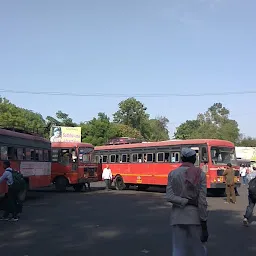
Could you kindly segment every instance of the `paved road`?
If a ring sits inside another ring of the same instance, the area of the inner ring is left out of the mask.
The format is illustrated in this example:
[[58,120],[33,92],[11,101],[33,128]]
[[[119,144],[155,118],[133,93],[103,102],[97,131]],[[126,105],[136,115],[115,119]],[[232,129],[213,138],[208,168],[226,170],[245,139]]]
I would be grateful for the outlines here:
[[[105,192],[100,190],[96,191],[79,193],[69,192],[63,194],[48,190],[43,192],[33,192],[24,207],[22,219],[17,223],[0,222],[0,256],[60,256],[109,255],[113,256],[170,255],[171,237],[169,223],[170,208],[163,200],[164,193],[158,192],[116,191]],[[246,191],[243,187],[237,205],[225,205],[223,198],[208,198],[210,209],[209,223],[210,239],[208,243],[209,255],[219,255],[245,256],[256,255],[256,225],[246,228],[241,225],[241,217],[246,205]]]

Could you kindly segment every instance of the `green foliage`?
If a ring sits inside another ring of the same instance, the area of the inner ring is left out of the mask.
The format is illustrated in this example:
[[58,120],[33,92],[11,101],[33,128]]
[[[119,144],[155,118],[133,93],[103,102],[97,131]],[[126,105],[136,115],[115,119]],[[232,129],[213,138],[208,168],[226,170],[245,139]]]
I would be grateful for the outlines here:
[[153,119],[149,119],[149,114],[145,112],[147,109],[144,104],[134,98],[129,98],[119,103],[119,110],[113,114],[113,119],[114,123],[122,124],[133,128],[137,130],[145,140],[155,141],[164,140],[168,140],[169,138],[167,126],[169,121],[166,117],[161,117]]
[[139,101],[134,98],[129,98],[119,103],[119,110],[115,113],[113,115],[113,119],[114,123],[118,123],[126,125],[136,129],[141,132],[141,133],[144,137],[147,133],[147,128],[145,127],[149,118],[149,116],[146,112],[147,108]]
[[169,136],[168,127],[169,120],[165,117],[164,117],[161,116],[154,119],[150,119],[148,122],[149,126],[149,141],[158,141],[169,140]]
[[50,126],[62,126],[73,127],[77,126],[77,124],[73,122],[72,118],[69,117],[69,115],[59,110],[56,114],[56,118],[49,116],[46,117],[46,121],[49,127]]
[[176,132],[175,134],[175,138],[178,139],[186,139],[195,138],[196,136],[197,129],[199,129],[200,125],[201,125],[199,120],[187,120],[187,121],[183,123],[178,127]]
[[45,134],[45,122],[42,116],[38,113],[33,112],[33,111],[17,107],[5,98],[0,98],[0,126],[3,127],[8,128],[12,128],[25,129],[29,131],[33,131]]
[[[100,145],[104,144],[109,140],[116,137],[128,137],[152,141],[169,140],[168,127],[169,120],[162,116],[150,119],[144,104],[134,98],[129,98],[119,103],[119,109],[113,115],[113,122],[111,122],[109,117],[104,113],[98,113],[98,116],[86,123],[81,123],[82,133],[82,141],[91,143],[94,145]],[[204,114],[200,113],[195,120],[188,120],[179,126],[175,134],[175,139],[212,138],[228,140],[233,142],[240,146],[252,146],[256,147],[256,138],[246,137],[240,138],[238,125],[236,121],[229,118],[229,110],[224,107],[221,103],[214,103]],[[47,138],[49,138],[49,130],[52,125],[61,126],[69,126],[73,127],[78,125],[70,118],[68,114],[61,111],[56,112],[56,117],[47,116],[46,120],[38,113],[18,107],[6,99],[0,97],[0,127],[17,128],[35,130],[39,130]]]
[[127,125],[114,123],[110,122],[110,120],[108,116],[104,113],[98,113],[98,117],[94,118],[90,121],[84,124],[81,124],[82,136],[82,141],[85,142],[90,143],[96,146],[98,145],[102,145],[104,144],[109,140],[116,137],[127,137],[140,138],[142,137],[139,131]]
[[237,146],[246,147],[256,147],[256,138],[248,137],[241,137],[238,143],[237,142]]
[[221,103],[215,103],[203,114],[199,114],[196,120],[189,120],[179,126],[175,134],[175,139],[191,139],[202,138],[221,139],[230,141],[235,143],[238,142],[239,136],[239,130],[237,122],[235,120],[229,119],[229,114],[230,114],[229,110],[224,107]]

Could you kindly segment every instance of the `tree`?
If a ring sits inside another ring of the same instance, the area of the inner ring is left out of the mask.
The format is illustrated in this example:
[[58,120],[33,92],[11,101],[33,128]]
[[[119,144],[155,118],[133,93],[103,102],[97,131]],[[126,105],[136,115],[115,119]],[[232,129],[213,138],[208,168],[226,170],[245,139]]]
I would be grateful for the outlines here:
[[77,124],[73,122],[72,118],[70,118],[68,114],[63,112],[59,110],[60,111],[56,112],[56,118],[49,116],[46,117],[47,124],[51,126],[62,126],[73,127],[77,126]]
[[229,119],[229,114],[230,114],[229,110],[224,107],[221,103],[214,103],[204,114],[200,113],[196,120],[187,121],[179,126],[175,135],[175,139],[191,139],[202,138],[221,139],[230,141],[236,143],[239,138],[239,130],[237,122],[235,120]]
[[197,130],[198,128],[199,130],[200,124],[199,120],[187,120],[187,121],[181,124],[177,129],[175,134],[174,135],[176,139],[190,139],[197,136],[195,134]]
[[45,121],[42,116],[41,114],[33,112],[33,111],[18,107],[5,98],[0,98],[0,123],[1,127],[8,128],[12,128],[30,131],[31,132],[37,132],[43,134],[41,135],[45,135]]
[[112,133],[113,137],[111,138],[120,137],[128,137],[132,138],[141,139],[143,138],[141,134],[138,130],[127,125],[122,124],[118,124],[112,123]]
[[83,123],[81,124],[82,136],[82,141],[85,142],[90,143],[96,146],[105,144],[112,135],[111,125],[109,117],[104,113],[98,113],[98,117],[94,118],[90,121],[84,124]]
[[82,136],[82,141],[85,142],[90,143],[96,146],[105,144],[109,140],[116,137],[127,137],[140,138],[142,137],[139,131],[129,126],[122,124],[115,123],[111,123],[109,117],[104,113],[98,113],[98,117],[93,119],[85,124],[81,124]]
[[256,147],[256,138],[248,137],[244,137],[242,135],[238,143],[237,142],[237,146],[246,147]]
[[119,103],[119,110],[115,113],[113,115],[113,119],[114,123],[117,123],[126,125],[136,129],[141,133],[144,138],[147,138],[149,135],[148,127],[147,126],[149,118],[149,116],[146,112],[147,108],[139,101],[134,98],[129,98]]
[[150,135],[149,140],[152,141],[160,141],[169,140],[169,135],[168,126],[169,120],[165,117],[159,116],[161,117],[156,117],[155,119],[151,119],[148,121],[150,129]]

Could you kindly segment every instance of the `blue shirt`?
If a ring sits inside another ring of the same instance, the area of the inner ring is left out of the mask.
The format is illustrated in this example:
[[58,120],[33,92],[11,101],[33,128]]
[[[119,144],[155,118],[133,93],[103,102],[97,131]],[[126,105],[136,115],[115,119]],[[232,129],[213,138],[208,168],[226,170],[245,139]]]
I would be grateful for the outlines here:
[[12,171],[11,173],[12,169],[10,168],[6,168],[5,172],[3,174],[0,178],[0,185],[5,179],[7,184],[9,186],[13,184],[13,180]]

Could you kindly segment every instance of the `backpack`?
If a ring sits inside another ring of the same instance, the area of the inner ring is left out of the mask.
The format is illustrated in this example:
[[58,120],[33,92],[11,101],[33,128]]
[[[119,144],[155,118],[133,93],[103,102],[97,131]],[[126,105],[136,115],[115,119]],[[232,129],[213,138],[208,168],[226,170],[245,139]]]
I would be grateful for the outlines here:
[[26,185],[26,183],[22,174],[14,170],[9,170],[12,174],[13,179],[13,183],[10,187],[15,190],[17,191],[21,191],[25,189]]
[[249,186],[248,191],[249,189],[249,194],[255,201],[256,199],[256,177],[254,178],[249,182]]

